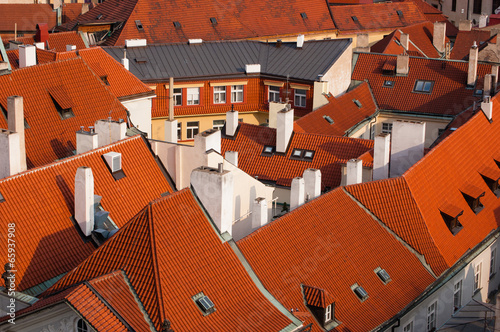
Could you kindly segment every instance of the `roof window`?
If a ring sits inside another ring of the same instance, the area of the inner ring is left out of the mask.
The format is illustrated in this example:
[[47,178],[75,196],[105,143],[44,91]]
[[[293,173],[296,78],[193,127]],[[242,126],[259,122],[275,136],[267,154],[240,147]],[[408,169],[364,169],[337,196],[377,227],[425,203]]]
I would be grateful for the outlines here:
[[394,81],[390,80],[385,80],[383,84],[383,87],[393,88],[395,83]]
[[315,152],[311,150],[295,149],[293,149],[290,159],[299,160],[312,161]]
[[357,17],[355,16],[351,16],[352,20],[357,23],[359,22]]
[[391,281],[391,279],[388,273],[387,273],[385,269],[381,269],[379,266],[378,268],[374,270],[374,271],[383,283],[386,284]]
[[275,147],[273,146],[264,146],[264,148],[261,155],[266,156],[271,156],[273,155],[275,151]]
[[353,285],[352,284],[351,289],[362,303],[364,301],[368,298],[368,294],[364,289],[364,288],[359,285],[357,283]]
[[430,81],[418,80],[416,80],[413,92],[424,93],[431,93],[432,91],[434,82]]
[[452,234],[453,235],[455,235],[463,228],[458,219],[463,213],[463,210],[462,210],[455,206],[447,203],[445,204],[439,208],[441,215],[446,225]]
[[74,114],[72,110],[73,103],[69,95],[68,95],[64,86],[60,85],[61,86],[56,86],[48,88],[48,92],[54,104],[54,105],[62,120],[69,118],[74,117]]
[[211,24],[213,25],[217,25],[218,23],[216,18],[215,17],[211,17],[210,20]]
[[499,183],[500,177],[500,173],[491,168],[487,167],[486,167],[482,169],[480,173],[483,179],[489,188],[497,198],[500,197],[500,187]]
[[206,296],[201,292],[192,297],[193,300],[201,311],[206,316],[216,311],[214,303]]
[[460,190],[464,198],[471,209],[475,214],[478,214],[484,207],[480,200],[480,198],[484,196],[485,192],[479,188],[474,186],[470,184],[468,184],[463,187]]
[[323,115],[323,117],[331,126],[334,122],[334,121],[331,117],[327,115]]
[[403,12],[401,10],[397,10],[396,12],[399,17],[403,17]]
[[355,103],[358,108],[361,108],[362,106],[361,102],[359,100],[355,99],[351,100]]
[[97,15],[96,19],[99,20],[103,17],[103,14],[98,14],[100,15]]
[[144,31],[143,25],[142,24],[140,20],[135,20],[135,22],[136,26],[139,31]]
[[175,21],[174,20],[173,24],[176,29],[178,29],[182,27],[180,23],[181,22]]
[[306,13],[305,12],[301,12],[303,13],[300,13],[301,18],[303,19],[307,19],[308,17]]

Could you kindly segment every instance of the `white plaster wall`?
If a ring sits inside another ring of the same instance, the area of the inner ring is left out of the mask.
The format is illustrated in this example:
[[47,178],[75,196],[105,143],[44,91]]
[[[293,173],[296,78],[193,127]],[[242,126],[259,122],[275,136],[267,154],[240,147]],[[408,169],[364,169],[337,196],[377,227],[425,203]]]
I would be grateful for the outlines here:
[[351,82],[352,58],[352,43],[332,66],[326,73],[323,77],[323,80],[328,82],[328,92],[332,93],[336,97],[346,92]]
[[[363,183],[372,181],[372,169],[367,167],[363,167],[362,174],[362,181]],[[347,169],[346,165],[342,165],[341,168],[341,172],[342,176],[340,186],[346,186],[347,178]]]
[[128,109],[130,113],[130,118],[132,123],[140,130],[147,133],[149,138],[151,138],[152,132],[151,112],[152,108],[152,97],[147,97],[149,98],[144,98],[127,101],[121,101],[122,105]]

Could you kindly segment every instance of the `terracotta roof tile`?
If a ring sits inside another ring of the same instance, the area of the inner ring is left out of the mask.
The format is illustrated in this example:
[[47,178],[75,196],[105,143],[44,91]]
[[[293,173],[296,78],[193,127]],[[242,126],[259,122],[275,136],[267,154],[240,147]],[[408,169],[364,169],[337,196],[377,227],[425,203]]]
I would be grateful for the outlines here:
[[[329,103],[322,107],[304,116],[295,122],[304,132],[340,136],[346,135],[347,131],[357,124],[365,120],[377,112],[377,107],[375,103],[368,84],[363,82],[361,85],[337,98],[333,96],[328,98]],[[331,125],[324,117],[329,116],[333,122]],[[361,102],[361,108],[355,104],[354,100]]]
[[69,22],[74,20],[81,14],[82,10],[83,3],[63,3],[62,8],[62,23],[64,23]]
[[307,285],[302,285],[302,289],[304,294],[304,298],[307,305],[319,307],[324,308],[329,305],[335,302],[326,291],[320,288],[315,287]]
[[[397,57],[388,55],[370,54],[359,54],[352,76],[352,80],[368,80],[377,104],[380,109],[453,116],[458,114],[473,104],[474,101],[480,100],[480,96],[474,97],[474,89],[466,89],[468,62],[463,61],[451,61],[410,57],[409,62],[409,72],[408,76],[384,75],[382,70],[388,60],[394,61]],[[432,93],[417,93],[413,92],[416,80],[433,81]],[[491,65],[483,64],[478,64],[477,74],[478,80],[476,89],[480,89],[484,75],[491,72]],[[393,87],[384,87],[383,85],[386,80],[394,81]]]
[[454,44],[450,57],[451,59],[462,60],[467,57],[472,46],[475,41],[478,46],[481,44],[489,39],[490,39],[490,31],[484,30],[477,30],[476,29],[469,31],[459,31]]
[[[296,132],[292,135],[287,153],[283,155],[277,154],[270,156],[261,155],[265,146],[276,146],[276,130],[272,128],[241,123],[235,139],[223,138],[221,144],[222,155],[227,151],[238,151],[238,167],[253,177],[258,176],[259,180],[276,182],[277,185],[290,186],[293,178],[302,176],[304,170],[311,168],[320,169],[322,174],[322,190],[327,187],[334,188],[340,185],[341,177],[341,164],[345,163],[350,159],[358,157],[373,147],[373,141],[369,140],[330,136],[316,134],[300,133]],[[294,149],[311,150],[315,152],[312,161],[290,159]]]
[[[16,241],[19,245],[17,250],[20,257],[16,265],[19,291],[27,289],[68,271],[75,267],[92,253],[95,248],[91,242],[83,241],[70,217],[74,214],[74,179],[77,168],[81,166],[91,167],[94,174],[95,194],[102,196],[101,204],[118,227],[122,227],[149,201],[159,197],[163,193],[173,191],[158,167],[149,149],[139,135],[84,154],[68,158],[63,161],[6,178],[0,181],[0,192],[5,200],[0,205],[0,222],[4,225],[15,220],[17,234]],[[126,176],[118,181],[113,178],[101,156],[110,151],[122,153],[122,168]],[[0,254],[7,254],[7,244],[0,246]]]
[[[300,284],[313,285],[328,292],[335,302],[335,318],[341,323],[336,329],[344,331],[369,331],[393,316],[420,294],[434,279],[410,251],[383,228],[340,188],[314,199],[282,217],[264,226],[238,242],[238,246],[265,287],[287,308],[299,308],[299,313],[307,312]],[[350,288],[356,283],[361,286],[368,292],[368,298],[362,303]],[[373,271],[378,267],[385,269],[392,279],[385,285]],[[312,331],[323,331],[315,322]],[[305,315],[296,315],[309,321]]]
[[[139,213],[112,238],[99,248],[84,262],[64,277],[46,293],[58,291],[81,281],[88,280],[117,269],[123,269],[149,314],[157,329],[166,318],[170,321],[174,330],[197,331],[205,329],[209,326],[216,331],[233,331],[242,328],[249,331],[262,331],[263,327],[267,330],[278,331],[291,324],[290,317],[283,314],[266,299],[254,284],[228,242],[223,243],[191,192],[187,189],[158,200],[150,204]],[[204,317],[191,297],[202,292],[215,304],[216,311]],[[259,317],[258,321],[251,317]]]
[[66,45],[72,45],[76,46],[76,50],[81,50],[86,48],[83,38],[78,32],[72,31],[67,32],[51,33],[50,32],[48,40],[48,49],[53,50],[57,52],[66,52]]
[[414,3],[424,15],[427,21],[432,22],[446,22],[446,35],[449,37],[456,37],[458,32],[458,28],[453,25],[443,13],[439,10],[423,0],[405,0],[410,1]]
[[57,15],[50,4],[0,4],[0,31],[14,31],[15,24],[17,23],[17,31],[36,31],[36,25],[39,23],[47,23],[49,30],[56,26],[57,22]]

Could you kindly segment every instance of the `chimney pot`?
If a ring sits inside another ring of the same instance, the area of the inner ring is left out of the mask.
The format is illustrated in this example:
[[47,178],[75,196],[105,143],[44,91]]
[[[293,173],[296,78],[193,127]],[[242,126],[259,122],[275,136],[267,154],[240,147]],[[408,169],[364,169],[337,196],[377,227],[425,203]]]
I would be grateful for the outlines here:
[[268,207],[266,199],[262,197],[257,197],[254,201],[252,208],[252,229],[256,229],[259,228],[267,223],[268,219]]

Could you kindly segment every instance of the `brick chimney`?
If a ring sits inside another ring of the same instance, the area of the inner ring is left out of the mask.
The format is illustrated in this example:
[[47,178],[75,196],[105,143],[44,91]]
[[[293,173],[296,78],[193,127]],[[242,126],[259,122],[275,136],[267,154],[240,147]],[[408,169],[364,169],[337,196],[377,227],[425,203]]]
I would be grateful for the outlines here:
[[44,43],[44,46],[49,38],[48,25],[47,23],[40,23],[36,25],[36,27],[35,42],[40,43]]
[[119,121],[115,121],[110,118],[107,120],[99,120],[95,122],[95,131],[98,135],[98,142],[99,147],[101,147],[115,142],[120,140],[125,139],[126,135],[127,125],[121,118]]
[[484,76],[483,93],[483,98],[486,97],[488,97],[492,95],[492,86],[493,80],[494,78],[492,74],[487,74]]
[[471,31],[472,29],[472,21],[470,20],[460,20],[459,25],[459,31]]
[[19,137],[20,172],[27,170],[26,154],[25,149],[25,122],[24,117],[23,96],[10,96],[7,98],[8,114],[8,128],[10,131],[18,133]]
[[390,141],[391,135],[388,133],[383,133],[375,137],[374,142],[374,149],[373,172],[373,181],[378,180],[385,179],[389,177],[389,171],[390,149]]
[[409,45],[409,34],[403,33],[401,33],[400,38],[400,42],[403,48],[407,51],[408,51]]
[[19,48],[19,68],[23,68],[33,66],[37,64],[36,55],[36,47],[33,45],[20,45]]
[[76,172],[75,179],[75,193],[74,197],[75,201],[75,219],[80,227],[85,236],[90,236],[94,228],[94,180],[92,171],[90,167],[79,167]]
[[477,76],[478,51],[478,47],[475,41],[474,43],[470,50],[469,56],[468,69],[467,86],[470,87],[474,87],[476,82]]
[[79,154],[87,152],[98,148],[98,135],[95,131],[93,127],[89,127],[89,131],[85,131],[83,125],[80,130],[76,132],[76,153]]
[[347,162],[347,170],[346,185],[349,185],[362,183],[362,171],[363,169],[362,160],[358,159],[352,159]]
[[252,229],[255,229],[259,228],[267,223],[268,217],[268,207],[266,199],[262,197],[257,197],[254,201],[252,205]]
[[293,210],[298,207],[304,204],[305,192],[305,183],[303,178],[301,177],[297,177],[292,180],[291,186],[290,197],[290,210]]
[[239,117],[238,111],[234,110],[233,110],[226,112],[226,116],[225,133],[226,136],[234,136],[237,130],[238,126],[238,115]]
[[433,37],[433,44],[437,51],[441,53],[444,53],[446,49],[445,49],[446,27],[446,23],[444,22],[434,22]]
[[[173,77],[169,77],[169,113],[168,120],[165,120],[165,135],[164,140],[170,143],[177,143],[178,137],[178,122],[174,118],[174,100],[173,96],[174,86],[174,81]],[[121,60],[127,60],[127,70],[128,68],[128,59],[126,59],[124,54],[124,59]]]
[[401,55],[397,55],[396,74],[399,75],[405,76],[408,75],[409,71],[409,55],[405,54]]
[[425,122],[403,121],[400,120],[393,122],[391,146],[390,177],[395,177],[400,176],[414,164],[422,158],[424,154],[425,132]]
[[3,156],[0,159],[0,179],[6,177],[19,173],[21,171],[20,164],[19,138],[19,134],[9,130],[5,130],[0,128],[0,156]]
[[286,108],[277,113],[277,118],[276,141],[276,152],[281,153],[285,153],[287,149],[289,142],[293,132],[294,110]]
[[303,176],[305,188],[305,197],[307,201],[311,200],[321,195],[321,170],[309,168],[304,171]]

